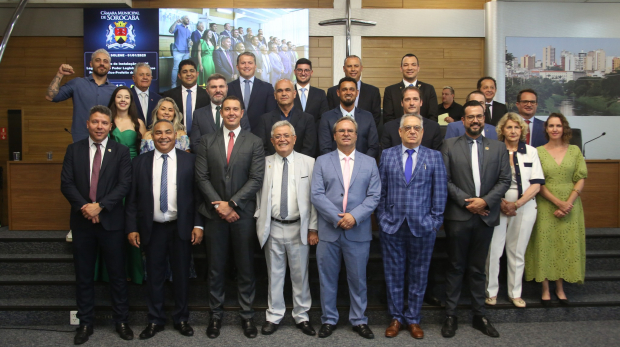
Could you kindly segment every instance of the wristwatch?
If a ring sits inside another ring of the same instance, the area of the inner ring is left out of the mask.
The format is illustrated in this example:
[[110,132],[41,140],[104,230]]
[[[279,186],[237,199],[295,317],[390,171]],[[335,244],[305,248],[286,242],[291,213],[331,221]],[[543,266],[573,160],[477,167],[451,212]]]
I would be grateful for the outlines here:
[[101,209],[104,209],[105,208],[103,204],[100,202],[98,204]]
[[236,207],[236,203],[235,205],[234,201],[230,200],[229,202],[228,200],[228,205],[232,208]]

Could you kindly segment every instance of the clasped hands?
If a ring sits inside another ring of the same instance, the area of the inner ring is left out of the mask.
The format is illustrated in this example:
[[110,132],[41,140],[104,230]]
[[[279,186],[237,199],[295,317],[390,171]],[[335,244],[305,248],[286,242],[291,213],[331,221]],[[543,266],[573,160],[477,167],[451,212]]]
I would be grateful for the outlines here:
[[489,212],[486,208],[487,204],[484,199],[476,197],[473,198],[465,199],[465,201],[470,203],[465,207],[469,210],[468,211],[474,214],[478,214],[482,216],[487,216]]
[[240,217],[232,207],[230,207],[227,201],[215,201],[211,203],[213,204],[211,205],[218,205],[215,209],[219,216],[223,219],[230,223],[237,221]]
[[570,203],[566,201],[560,201],[555,205],[559,208],[555,211],[554,212],[554,216],[558,218],[562,218],[569,214],[574,206]]
[[508,216],[516,216],[516,207],[515,202],[509,202],[502,198],[502,199],[500,207],[501,212]]
[[338,221],[337,226],[338,227],[345,229],[343,230],[348,230],[354,227],[356,223],[356,221],[354,217],[349,213],[341,213],[337,215],[342,218]]
[[93,203],[89,203],[84,205],[81,207],[81,211],[84,217],[85,218],[92,221],[93,225],[100,222],[99,218],[99,214],[102,210],[98,203],[94,202]]

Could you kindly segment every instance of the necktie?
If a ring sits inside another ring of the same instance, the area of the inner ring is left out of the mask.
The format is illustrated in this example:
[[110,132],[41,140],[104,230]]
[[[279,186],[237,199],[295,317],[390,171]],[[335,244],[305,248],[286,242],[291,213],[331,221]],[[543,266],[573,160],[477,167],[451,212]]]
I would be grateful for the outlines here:
[[348,157],[344,157],[345,162],[344,167],[343,174],[344,188],[343,209],[343,213],[346,213],[347,202],[348,198],[348,194],[350,182],[350,169],[349,162],[350,158]]
[[288,215],[288,163],[287,158],[283,158],[283,166],[282,179],[281,188],[280,211],[280,215],[282,219],[286,219]]
[[168,154],[162,154],[163,161],[162,168],[161,176],[160,195],[160,210],[165,214],[168,210],[167,187],[167,166],[168,166],[167,162]]
[[414,87],[414,84],[409,84],[409,87]]
[[491,117],[492,119],[491,112],[491,108],[492,104],[491,103],[487,103],[486,105],[485,112],[485,122],[486,124],[490,124],[491,122]]
[[529,124],[532,122],[529,120],[525,120],[525,121],[528,126],[528,133],[526,137],[526,144],[530,145],[531,132],[529,130]]
[[481,186],[480,175],[478,149],[477,141],[475,140],[474,139],[471,151],[471,162],[472,172],[475,188],[475,196],[478,197],[480,196],[480,184]]
[[189,89],[187,89],[187,95],[185,108],[186,118],[186,133],[190,134],[192,123],[192,101],[191,92],[193,92]]
[[249,105],[251,91],[250,90],[250,80],[246,80],[248,79],[244,80],[245,86],[244,91],[244,95],[243,99],[245,108],[245,110],[248,110],[248,103]]
[[229,140],[227,154],[227,164],[229,164],[230,158],[234,145],[234,133],[235,132],[231,131],[229,133]]
[[307,101],[305,93],[306,89],[307,88],[301,88],[300,91],[301,91],[300,98],[301,103],[302,107],[303,110],[305,111]]
[[226,56],[229,63],[231,67],[234,71],[234,69],[230,55],[230,52],[229,51],[225,51]]
[[406,151],[408,155],[405,166],[405,177],[407,184],[410,182],[412,176],[413,170],[413,160],[412,155],[415,151],[415,149],[408,149]]
[[91,182],[89,194],[89,198],[91,199],[91,202],[96,202],[97,188],[100,170],[101,168],[101,149],[100,151],[101,143],[95,143],[96,147],[97,147],[95,155],[93,160],[92,167]]
[[142,110],[143,115],[145,119],[145,121],[147,121],[148,115],[148,97],[146,92],[142,92],[140,95],[141,98],[140,99]]
[[221,126],[221,118],[220,114],[221,106],[216,106],[216,128],[218,128],[218,130]]

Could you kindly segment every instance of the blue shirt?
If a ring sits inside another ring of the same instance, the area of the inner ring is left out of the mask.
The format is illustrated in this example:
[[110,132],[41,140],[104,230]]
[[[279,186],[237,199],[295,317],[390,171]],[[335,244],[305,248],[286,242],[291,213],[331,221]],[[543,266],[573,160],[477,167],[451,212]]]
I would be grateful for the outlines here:
[[[405,146],[401,144],[402,161],[403,165],[403,173],[406,169],[406,162],[409,156],[408,152],[406,151],[410,149]],[[412,170],[411,175],[413,176],[417,162],[417,157],[419,149],[419,146],[412,148],[414,151],[411,156],[412,160]]]
[[242,101],[245,97],[245,80],[251,81],[249,82],[250,88],[250,97],[253,87],[253,85],[255,77],[253,75],[250,79],[246,79],[240,76],[239,77],[240,84],[242,96]]
[[174,36],[174,43],[177,50],[181,53],[189,53],[189,49],[188,42],[191,36],[191,32],[189,28],[180,23],[175,28],[173,32]]
[[294,107],[292,108],[291,109],[288,114],[289,115],[288,118],[280,108],[281,114],[280,112],[281,118],[281,120],[284,121],[289,121],[290,123],[289,118],[290,120],[290,115],[292,114]]
[[104,84],[98,86],[92,75],[82,78],[75,78],[60,87],[58,94],[53,98],[52,102],[58,102],[73,98],[73,118],[71,130],[74,143],[90,136],[85,125],[89,118],[90,110],[93,106],[100,105],[108,106],[112,94],[117,87],[107,79]]

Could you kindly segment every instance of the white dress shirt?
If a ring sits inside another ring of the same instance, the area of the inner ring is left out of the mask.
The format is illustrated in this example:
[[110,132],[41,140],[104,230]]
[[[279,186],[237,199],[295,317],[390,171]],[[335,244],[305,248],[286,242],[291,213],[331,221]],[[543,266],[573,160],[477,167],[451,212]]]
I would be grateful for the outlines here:
[[[183,117],[185,121],[184,124],[187,124],[186,116],[187,104],[186,106],[187,95],[187,91],[188,89],[184,87],[181,87],[182,91],[183,113]],[[191,90],[191,100],[192,98],[191,110],[192,118],[195,108],[197,96],[197,85],[194,85],[193,87],[188,90]]]
[[[240,76],[239,78],[241,91],[242,95],[242,102],[245,97],[245,81],[246,79],[242,77]],[[247,80],[251,81],[249,82],[250,88],[250,94],[251,94],[253,86],[255,76],[253,76],[249,79],[247,79]]]
[[[230,130],[224,126],[222,126],[224,137],[225,151],[226,155],[228,152],[229,134]],[[233,141],[234,145],[235,144],[241,130],[242,129],[239,125],[236,129],[232,130],[234,134]]]
[[156,149],[154,150],[153,171],[152,175],[154,210],[153,221],[155,222],[162,223],[177,220],[177,160],[175,148],[168,153],[167,164],[167,189],[168,211],[164,213],[160,208],[161,182],[163,162],[162,153]]
[[[403,165],[403,172],[405,171],[406,167],[406,162],[409,156],[408,152],[406,151],[410,149],[405,146],[401,144],[402,161]],[[417,162],[419,147],[418,145],[417,147],[411,148],[415,150],[412,154],[411,156],[413,165],[412,166],[411,178],[412,176],[413,178],[413,173],[415,169]]]
[[[93,163],[97,148],[94,141],[89,136],[89,150],[90,160],[89,183],[92,176],[92,171]],[[105,137],[103,141],[101,141],[100,152],[101,150],[101,162],[102,164],[103,160],[105,153],[108,140],[108,137]]]
[[412,84],[417,87],[417,79],[412,82],[409,82],[403,79],[403,85],[404,83],[405,87],[409,87]]
[[149,94],[149,89],[145,90],[144,92],[139,89],[136,88],[135,90],[138,96],[138,99],[142,108],[144,117],[145,117],[145,122],[148,117],[147,112],[148,112]]
[[[221,113],[221,106],[223,105],[217,105],[212,102],[211,101],[211,106],[213,119],[215,124],[217,125],[216,118],[216,111],[217,113],[216,107],[219,106],[220,106],[220,127],[222,127],[223,121]],[[226,136],[228,136],[227,134]]]
[[274,167],[271,191],[271,213],[272,217],[282,220],[294,220],[299,219],[300,216],[297,198],[296,184],[294,170],[294,155],[292,151],[291,154],[287,157],[288,165],[288,184],[287,195],[288,203],[287,207],[288,215],[286,218],[281,218],[280,213],[281,191],[283,170],[284,164],[283,159],[277,152],[275,155]]
[[[353,169],[355,157],[356,150],[352,150],[354,151],[349,155],[350,160],[349,161],[349,183],[352,176]],[[344,157],[345,159],[346,155],[338,149],[338,152],[341,169],[341,173],[343,174],[343,181],[344,179],[344,168],[345,162]]]
[[341,106],[339,106],[343,116],[347,116],[349,114],[351,115],[351,119],[352,117],[355,121],[355,108],[350,112],[346,111],[342,106],[342,104],[339,105]]
[[303,92],[305,96],[307,102],[309,94],[310,85],[309,83],[305,86],[303,86],[303,87],[298,84],[296,84],[296,90],[298,95],[301,101],[301,89],[304,88],[305,88],[305,91]]

